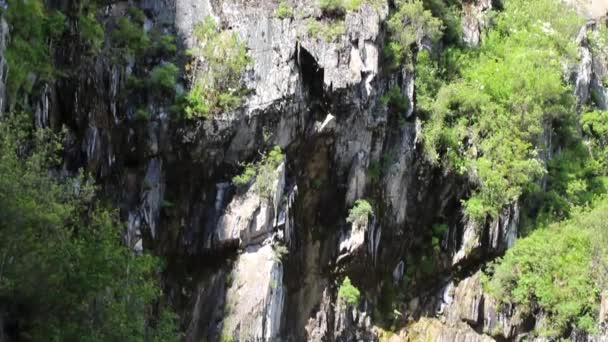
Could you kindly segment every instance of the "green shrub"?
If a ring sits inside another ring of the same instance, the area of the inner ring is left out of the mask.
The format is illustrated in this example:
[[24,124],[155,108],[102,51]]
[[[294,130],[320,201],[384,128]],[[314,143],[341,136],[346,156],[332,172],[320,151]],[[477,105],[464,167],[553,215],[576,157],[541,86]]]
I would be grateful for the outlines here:
[[333,42],[341,36],[345,34],[346,30],[345,24],[343,20],[322,21],[318,21],[311,18],[307,20],[307,30],[309,35],[313,37],[321,37],[324,41],[329,42]]
[[432,12],[425,10],[421,0],[396,0],[397,9],[391,16],[387,22],[387,26],[389,34],[389,41],[385,48],[385,52],[394,65],[402,65],[411,63],[413,59],[412,49],[414,46],[419,47],[424,38],[429,38],[435,41],[441,37],[442,24],[440,20],[432,16]]
[[247,55],[247,49],[244,43],[240,41],[236,33],[226,30],[220,30],[212,17],[206,17],[195,29],[195,35],[200,45],[190,51],[195,58],[190,67],[192,71],[192,89],[182,98],[183,105],[187,118],[204,117],[210,114],[233,109],[241,105],[241,98],[245,94],[245,90],[241,83],[242,74],[250,63],[250,59]]
[[164,56],[171,56],[175,55],[177,51],[177,47],[174,35],[168,34],[162,34],[156,30],[152,30],[150,34],[150,38],[152,46],[151,48],[153,52],[157,55]]
[[363,199],[355,201],[354,206],[350,209],[349,214],[347,218],[347,222],[351,223],[358,226],[365,222],[368,218],[368,216],[373,214],[373,210],[371,204],[367,201]]
[[270,200],[276,179],[276,170],[285,159],[284,155],[279,146],[274,146],[259,162],[246,165],[242,174],[238,175],[233,178],[233,183],[237,186],[241,187],[250,184],[253,179],[255,179],[254,190],[257,194],[266,199]]
[[460,45],[462,34],[462,20],[459,14],[462,10],[460,1],[456,0],[423,0],[424,6],[427,10],[431,11],[432,15],[442,21],[443,33],[443,41],[447,44]]
[[387,92],[387,93],[382,96],[380,100],[383,105],[386,106],[400,114],[404,114],[408,111],[409,107],[409,101],[407,97],[403,93],[399,87],[391,87]]
[[241,187],[239,186],[244,186],[249,184],[254,178],[256,174],[256,168],[254,164],[248,164],[247,166],[246,164],[244,171],[239,175],[235,176],[232,180],[235,185]]
[[604,198],[597,201],[594,209],[578,211],[571,219],[533,232],[527,237],[519,240],[507,253],[490,268],[490,276],[484,280],[484,286],[489,293],[504,303],[515,304],[518,310],[531,316],[537,307],[547,315],[547,330],[536,333],[553,337],[561,336],[572,327],[577,327],[589,332],[594,332],[599,306],[599,294],[606,282],[606,249],[608,200]]
[[343,16],[346,12],[350,11],[354,11],[359,10],[364,0],[318,0],[318,5],[324,14],[328,16]]
[[35,86],[36,80],[27,77],[29,73],[34,73],[40,80],[45,81],[53,79],[55,72],[52,64],[47,41],[48,36],[58,29],[58,16],[52,19],[46,18],[44,5],[41,0],[9,0],[7,9],[4,15],[10,28],[10,37],[5,54],[9,69],[6,87],[10,107],[20,104],[21,95],[30,93]]
[[278,7],[274,12],[274,16],[281,19],[292,18],[293,16],[293,9],[289,6],[285,0],[281,0]]
[[359,10],[363,2],[363,0],[344,0],[344,7],[346,11],[355,11]]
[[95,7],[86,11],[82,11],[79,15],[78,21],[80,37],[85,44],[89,45],[89,52],[93,55],[97,55],[100,53],[104,43],[105,35],[104,29],[100,22],[97,20],[96,15]]
[[171,63],[166,63],[161,65],[154,67],[149,76],[149,85],[153,88],[161,90],[165,92],[175,92],[176,81],[179,71],[178,67]]
[[146,108],[138,108],[136,111],[135,116],[137,120],[146,121],[150,119],[152,115],[150,111]]
[[346,10],[344,2],[344,0],[318,0],[318,4],[319,8],[323,11],[324,14],[330,15],[334,15],[338,16],[344,14]]
[[127,17],[122,17],[118,19],[116,27],[112,32],[114,47],[121,49],[121,53],[125,54],[125,56],[120,58],[134,57],[143,54],[150,46],[150,39],[145,33],[141,24],[135,23]]
[[344,301],[349,305],[353,306],[358,304],[360,299],[360,291],[356,287],[352,285],[350,278],[346,276],[343,281],[339,288],[338,297]]
[[54,39],[60,38],[65,31],[67,27],[66,20],[66,16],[62,12],[58,11],[54,11],[54,12],[46,17],[46,21],[45,25],[48,36]]
[[424,49],[417,54],[415,64],[416,79],[415,82],[416,104],[416,108],[418,112],[428,115],[432,109],[431,107],[443,83],[441,77],[442,76],[436,63],[432,58],[428,50]]

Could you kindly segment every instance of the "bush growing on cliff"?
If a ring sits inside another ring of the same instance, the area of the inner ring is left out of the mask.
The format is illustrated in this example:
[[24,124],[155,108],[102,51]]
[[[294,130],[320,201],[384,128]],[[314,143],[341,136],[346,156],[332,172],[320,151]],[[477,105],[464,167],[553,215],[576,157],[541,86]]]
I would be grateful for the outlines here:
[[[549,12],[528,12],[529,1],[508,1],[505,12],[497,16],[497,26],[486,35],[479,52],[472,52],[461,56],[459,78],[439,89],[434,101],[428,105],[430,114],[424,125],[422,137],[429,161],[437,162],[441,159],[443,164],[454,171],[467,174],[476,188],[471,197],[464,202],[465,211],[470,218],[481,221],[488,216],[496,217],[501,207],[515,200],[546,171],[539,158],[541,136],[546,123],[556,120],[565,120],[574,113],[574,99],[562,75],[563,64],[572,63],[575,49],[569,41],[577,33],[563,19],[569,18],[579,24],[567,8],[548,0],[534,1],[535,9],[551,7]],[[557,12],[564,13],[555,17],[547,16]],[[521,17],[521,12],[527,13],[525,18]]]
[[346,276],[343,281],[339,288],[338,297],[343,300],[349,305],[354,306],[358,304],[360,299],[360,291],[356,287],[352,285],[350,278]]
[[351,223],[356,226],[358,226],[365,222],[368,218],[368,216],[373,214],[373,210],[371,204],[367,200],[361,199],[360,200],[356,200],[354,206],[350,209],[349,214],[347,218],[347,222]]
[[486,290],[502,302],[515,304],[518,310],[530,315],[537,306],[548,316],[546,330],[536,332],[550,337],[561,336],[568,328],[577,327],[589,332],[594,331],[598,313],[600,289],[606,286],[606,245],[608,226],[608,198],[604,197],[598,201],[593,209],[580,210],[570,219],[533,232],[530,236],[517,241],[514,247],[507,251],[504,257],[492,266],[490,278],[484,280]]
[[31,129],[31,116],[20,115],[14,118],[0,122],[0,236],[0,296],[8,301],[8,307],[20,307],[23,311],[11,312],[10,319],[16,320],[22,337],[36,341],[117,340],[126,341],[152,339],[167,341],[178,340],[174,316],[168,312],[162,315],[154,330],[150,325],[148,313],[161,292],[155,279],[160,260],[148,254],[134,255],[121,240],[122,227],[115,212],[107,209],[96,199],[91,181],[83,176],[56,179],[50,171],[59,165],[61,140],[49,131],[39,131]]
[[407,97],[403,93],[399,87],[392,87],[380,98],[381,104],[388,107],[390,109],[395,111],[399,114],[404,115],[409,109],[409,101]]
[[56,75],[52,65],[48,42],[49,37],[56,37],[60,34],[61,20],[65,20],[65,16],[61,16],[56,12],[51,17],[47,16],[43,2],[39,0],[9,0],[7,9],[3,14],[10,28],[10,37],[5,54],[9,69],[6,86],[8,98],[11,106],[17,104],[17,98],[24,94],[29,94],[34,87],[37,80],[27,76],[33,73],[40,80],[45,81],[50,80]]
[[396,65],[403,65],[413,63],[413,58],[412,49],[421,46],[423,39],[428,38],[433,41],[439,39],[441,35],[442,25],[441,21],[433,16],[431,12],[425,9],[421,0],[396,0],[397,9],[391,16],[387,23],[389,34],[389,41],[385,48],[385,53],[390,60]]
[[276,180],[276,170],[285,159],[283,152],[279,146],[274,146],[259,162],[246,165],[243,173],[234,177],[232,182],[238,187],[249,185],[255,178],[254,189],[258,195],[270,200],[272,198],[268,197],[272,194]]
[[104,43],[105,35],[104,29],[100,22],[97,19],[97,7],[93,1],[86,6],[81,3],[79,8],[78,21],[80,37],[83,43],[89,46],[89,53],[95,56],[100,53]]
[[274,13],[274,16],[281,19],[284,19],[293,17],[293,9],[289,6],[285,0],[281,0],[278,7],[277,8]]
[[154,67],[150,73],[148,84],[154,89],[158,89],[165,92],[171,92],[175,91],[176,81],[179,71],[178,67],[171,63],[167,63]]
[[241,83],[242,74],[251,61],[247,54],[247,47],[239,38],[236,33],[229,30],[222,30],[212,17],[206,17],[195,29],[194,33],[199,45],[189,52],[195,58],[188,67],[191,73],[191,90],[181,99],[187,118],[205,117],[211,114],[234,109],[241,104],[241,98],[245,95],[246,90]]
[[342,20],[320,21],[311,18],[306,21],[308,34],[312,37],[319,37],[327,42],[333,42],[345,33],[346,29],[344,21]]

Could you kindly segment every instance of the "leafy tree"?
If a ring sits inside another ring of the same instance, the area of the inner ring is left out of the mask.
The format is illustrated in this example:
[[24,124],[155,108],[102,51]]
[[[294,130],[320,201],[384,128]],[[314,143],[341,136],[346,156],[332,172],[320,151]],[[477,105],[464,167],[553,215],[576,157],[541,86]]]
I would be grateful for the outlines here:
[[175,340],[177,336],[174,317],[168,311],[157,324],[151,324],[151,308],[161,293],[155,278],[155,271],[160,265],[158,259],[148,254],[134,255],[122,242],[120,237],[122,229],[115,212],[107,209],[95,198],[92,182],[84,176],[58,178],[52,171],[59,161],[61,142],[54,134],[45,130],[32,131],[24,122],[30,121],[27,116],[0,122],[0,243],[0,297],[9,299],[10,303],[24,309],[17,314],[23,328],[20,338],[28,340],[79,341],[106,341],[110,340],[133,341],[156,338],[165,341]]

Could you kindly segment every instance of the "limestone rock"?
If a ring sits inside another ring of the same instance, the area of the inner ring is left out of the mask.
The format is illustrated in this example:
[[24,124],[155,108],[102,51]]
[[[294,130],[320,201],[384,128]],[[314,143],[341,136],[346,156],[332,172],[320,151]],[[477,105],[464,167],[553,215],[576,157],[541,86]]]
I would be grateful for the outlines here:
[[239,341],[272,341],[278,337],[285,293],[283,286],[283,266],[269,243],[262,246],[248,246],[243,253],[239,255],[232,272],[232,282],[227,291],[222,329],[222,336],[230,336]]

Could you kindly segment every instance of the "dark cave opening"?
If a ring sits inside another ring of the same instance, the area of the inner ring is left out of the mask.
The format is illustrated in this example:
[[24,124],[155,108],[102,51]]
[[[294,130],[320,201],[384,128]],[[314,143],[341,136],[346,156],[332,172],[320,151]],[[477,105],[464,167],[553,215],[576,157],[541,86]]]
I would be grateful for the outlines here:
[[311,103],[322,103],[324,96],[324,69],[320,67],[315,58],[304,48],[300,45],[297,46],[297,63],[301,74],[304,91],[307,93],[310,99]]

